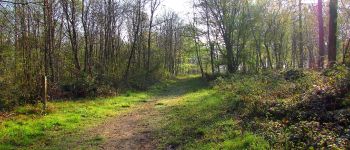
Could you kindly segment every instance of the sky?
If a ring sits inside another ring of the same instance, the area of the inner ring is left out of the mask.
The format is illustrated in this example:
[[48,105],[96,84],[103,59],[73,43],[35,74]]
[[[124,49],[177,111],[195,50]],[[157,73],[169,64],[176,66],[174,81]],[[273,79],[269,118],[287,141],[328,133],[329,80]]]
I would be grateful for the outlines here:
[[192,11],[192,0],[162,0],[162,7],[163,7],[161,11],[164,11],[164,9],[169,10],[175,11],[181,18],[187,18],[187,14]]
[[[161,0],[161,5],[159,9],[157,10],[156,14],[158,14],[159,15],[164,13],[164,11],[168,11],[170,10],[176,12],[183,21],[188,22],[189,19],[190,21],[193,16],[192,16],[191,12],[193,12],[193,5],[192,7],[193,0]],[[302,3],[317,3],[317,0],[302,0]],[[327,1],[329,0],[324,0]]]
[[[160,11],[169,10],[175,11],[181,18],[185,19],[189,17],[188,14],[190,12],[192,12],[192,0],[162,0],[162,7]],[[317,0],[302,0],[303,3],[317,3]]]

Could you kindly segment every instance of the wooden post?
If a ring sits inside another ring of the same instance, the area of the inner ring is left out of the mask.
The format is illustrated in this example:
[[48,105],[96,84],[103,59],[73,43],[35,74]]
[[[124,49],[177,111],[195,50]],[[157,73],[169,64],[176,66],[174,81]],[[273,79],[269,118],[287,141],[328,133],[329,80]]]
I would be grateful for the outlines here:
[[47,88],[47,76],[44,76],[44,84],[43,88],[44,86],[43,100],[43,112],[46,112],[47,106],[48,91]]

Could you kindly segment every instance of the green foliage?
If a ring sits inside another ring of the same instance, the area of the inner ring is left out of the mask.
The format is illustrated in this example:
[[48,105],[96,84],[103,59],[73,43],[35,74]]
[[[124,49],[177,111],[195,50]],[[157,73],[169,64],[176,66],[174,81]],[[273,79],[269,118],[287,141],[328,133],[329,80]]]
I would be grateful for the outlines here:
[[[119,79],[115,79],[115,77],[105,74],[97,74],[92,76],[88,74],[84,73],[82,73],[79,77],[75,78],[69,78],[65,80],[67,81],[62,82],[58,90],[57,89],[58,93],[55,93],[55,91],[49,93],[52,95],[57,95],[55,99],[67,97],[70,98],[74,98],[95,97],[105,97],[116,96],[120,90],[120,88],[125,88],[121,85],[125,82],[123,82]],[[134,83],[134,78],[132,78],[131,83]],[[139,81],[140,84],[144,83],[144,81]],[[137,86],[133,86],[134,89]]]
[[222,98],[224,97],[214,90],[206,89],[202,89],[204,86],[194,81],[188,82],[189,89],[195,89],[194,92],[188,93],[174,99],[168,100],[163,100],[159,103],[163,104],[156,107],[166,114],[166,118],[159,123],[160,128],[157,137],[161,138],[160,147],[166,147],[172,149],[269,149],[269,144],[262,138],[249,132],[242,131],[237,122],[233,119],[231,115],[227,114],[228,106],[229,101]]
[[229,78],[221,78],[216,81],[215,89],[221,91],[230,102],[230,112],[240,118],[240,125],[245,129],[259,134],[267,139],[272,146],[277,149],[284,149],[327,148],[336,148],[347,149],[350,141],[347,134],[343,134],[349,131],[349,108],[346,104],[348,98],[346,93],[349,93],[349,70],[343,66],[337,66],[322,73],[305,71],[301,72],[294,70],[289,73],[276,73],[272,72],[259,75],[234,75]]
[[246,129],[264,136],[274,148],[281,149],[291,149],[320,148],[324,147],[329,148],[348,148],[349,141],[344,134],[348,131],[348,111],[349,113],[348,105],[344,105],[348,98],[343,95],[349,91],[349,76],[348,69],[341,66],[336,67],[325,71],[322,75],[316,72],[311,72],[305,71],[301,72],[292,70],[291,73],[272,73],[251,76],[245,75],[236,75],[230,78],[216,80],[216,89],[221,91],[226,95],[226,99],[231,99],[231,113],[237,115],[242,119],[241,126]]
[[349,68],[344,65],[337,65],[332,68],[329,68],[323,71],[323,75],[327,77],[330,81],[331,84],[342,84],[344,85],[337,85],[340,86],[345,86],[344,84],[349,84],[350,76]]
[[81,75],[81,76],[76,78],[76,79],[67,80],[65,84],[64,82],[61,86],[61,90],[62,88],[63,92],[68,92],[73,96],[77,98],[81,97],[92,96],[95,94],[96,94],[97,88],[95,84],[95,79],[88,77],[90,76],[85,75]]
[[292,69],[293,70],[286,71],[285,75],[284,75],[286,80],[290,81],[292,80],[296,80],[301,78],[305,76],[305,75],[302,70],[298,70]]
[[[48,111],[46,115],[42,115],[40,106],[34,106],[30,105],[17,108],[14,113],[17,115],[1,122],[0,127],[0,149],[16,149],[20,148],[27,149],[25,148],[34,149],[42,149],[46,147],[50,147],[50,149],[69,149],[69,147],[80,139],[84,130],[104,120],[108,117],[113,116],[122,112],[127,108],[133,106],[150,97],[147,93],[137,93],[133,92],[128,96],[122,96],[106,99],[84,100],[76,102],[68,101],[55,102],[49,103]],[[99,143],[103,140],[101,137],[88,137],[91,138],[91,143],[95,145]],[[87,146],[88,147],[92,145],[81,145],[81,147]]]
[[[20,87],[20,85],[16,80],[13,75],[15,69],[7,67],[7,64],[10,63],[10,59],[4,59],[8,57],[13,57],[14,52],[12,47],[8,45],[0,45],[0,96],[0,111],[8,110],[9,108],[18,104],[19,102],[20,95],[23,94],[18,90]],[[16,66],[11,66],[14,67]]]

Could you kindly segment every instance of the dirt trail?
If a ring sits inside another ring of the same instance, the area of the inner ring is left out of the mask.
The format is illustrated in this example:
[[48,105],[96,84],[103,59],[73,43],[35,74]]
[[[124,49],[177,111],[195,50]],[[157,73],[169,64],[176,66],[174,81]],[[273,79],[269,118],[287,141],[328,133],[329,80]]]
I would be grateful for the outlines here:
[[206,86],[203,81],[193,78],[187,79],[177,80],[177,82],[164,89],[149,101],[131,108],[125,113],[114,117],[107,120],[99,126],[95,127],[89,131],[89,136],[99,137],[103,137],[103,143],[98,146],[98,149],[109,150],[150,150],[157,149],[157,142],[155,138],[155,134],[159,127],[157,129],[160,120],[164,119],[165,114],[161,114],[164,113],[155,107],[160,104],[159,101],[171,101],[182,96],[187,93]]
[[132,110],[128,113],[113,118],[106,121],[102,124],[96,127],[92,132],[96,135],[101,136],[105,139],[103,144],[99,146],[101,149],[110,150],[116,150],[114,149],[121,150],[147,150],[156,149],[156,142],[153,137],[153,133],[155,128],[152,124],[152,122],[156,121],[159,116],[159,112],[155,109],[156,103],[157,105],[157,100],[153,100],[153,101],[140,105],[135,108],[131,108]]

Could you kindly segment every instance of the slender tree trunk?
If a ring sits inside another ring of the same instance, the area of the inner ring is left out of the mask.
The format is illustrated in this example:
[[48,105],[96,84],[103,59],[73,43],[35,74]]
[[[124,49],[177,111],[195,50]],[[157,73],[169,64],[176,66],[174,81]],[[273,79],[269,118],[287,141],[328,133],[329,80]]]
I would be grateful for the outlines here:
[[150,72],[150,67],[151,69],[150,65],[151,51],[151,36],[152,30],[153,16],[153,12],[151,15],[149,26],[148,32],[148,36],[147,47],[148,45],[147,50],[147,71]]
[[329,67],[333,67],[336,63],[337,45],[337,23],[338,11],[337,13],[338,7],[338,0],[330,0],[329,4],[330,10],[329,28],[329,42],[328,47],[329,45],[328,55]]
[[213,75],[215,73],[214,58],[214,44],[211,39],[210,29],[209,18],[210,20],[209,15],[209,13],[208,6],[206,6],[206,18],[207,34],[207,38],[209,46],[210,52],[210,56],[211,70]]
[[76,24],[76,7],[75,0],[71,0],[71,4],[68,0],[62,0],[61,2],[63,10],[64,13],[66,17],[68,33],[72,49],[73,55],[73,61],[77,72],[79,72],[81,69],[78,56],[78,39],[77,41],[78,36]]
[[233,51],[233,47],[231,43],[233,43],[229,40],[231,39],[227,37],[227,34],[224,38],[226,48],[227,52],[227,62],[228,60],[227,64],[228,70],[229,73],[233,73],[235,72],[234,68]]
[[299,56],[300,54],[299,68],[303,68],[304,66],[304,46],[303,35],[302,14],[302,0],[299,0],[299,31],[298,29],[299,33]]
[[151,13],[149,22],[148,33],[147,50],[147,70],[149,74],[150,72],[151,64],[150,60],[151,56],[151,46],[152,38],[151,40],[152,36],[152,30],[153,24],[154,14],[156,10],[159,6],[160,5],[160,1],[158,0],[152,0],[150,6],[151,4]]
[[[200,49],[196,33],[194,33],[194,39],[195,43],[196,55],[198,63],[201,73],[202,77],[205,78],[205,75],[202,62],[200,54]],[[196,32],[195,30],[194,32]]]
[[256,48],[256,67],[258,68],[256,68],[258,71],[259,67],[260,67],[264,68],[264,64],[261,56],[261,37],[259,32],[258,34],[258,38],[254,31],[253,30],[253,37],[255,42]]
[[323,69],[324,67],[325,52],[325,48],[324,33],[324,28],[323,11],[323,2],[322,0],[318,0],[318,21],[319,37],[319,53],[318,68]]
[[270,52],[269,48],[269,44],[265,42],[264,44],[265,46],[267,56],[268,64],[269,68],[272,69],[273,69],[272,61]]
[[292,67],[295,68],[296,68],[297,64],[297,36],[295,32],[296,31],[295,27],[296,29],[295,25],[296,26],[294,22],[293,23],[292,38]]
[[88,37],[89,39],[88,35],[89,35],[87,27],[87,16],[88,10],[85,10],[85,0],[82,0],[82,12],[81,17],[83,28],[85,45],[84,50],[85,48],[84,55],[84,72],[88,71],[87,70],[87,68],[89,60],[88,56],[89,48],[88,43],[89,45]]
[[[349,38],[345,47],[344,46],[345,55],[348,55],[348,58],[350,58],[350,55],[349,57],[350,53],[349,50],[350,52],[350,40]],[[344,60],[344,64],[346,61],[347,60]],[[343,59],[346,59],[346,56],[344,56],[345,58]],[[350,62],[348,59],[349,63],[350,63]]]
[[135,29],[133,37],[133,41],[131,46],[131,50],[128,61],[126,71],[124,76],[124,80],[128,85],[129,74],[130,70],[131,62],[135,54],[135,52],[139,34],[139,31],[141,27],[141,0],[138,0],[137,9],[137,13],[134,21],[136,21],[133,28]]

